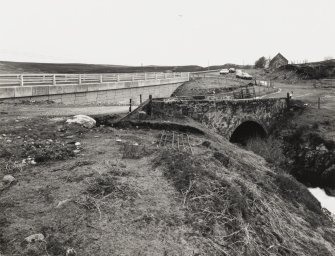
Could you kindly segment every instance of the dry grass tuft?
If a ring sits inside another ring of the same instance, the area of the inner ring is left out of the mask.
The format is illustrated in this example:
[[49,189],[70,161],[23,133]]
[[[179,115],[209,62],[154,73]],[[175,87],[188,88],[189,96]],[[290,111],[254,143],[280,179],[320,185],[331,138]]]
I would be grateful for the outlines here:
[[118,173],[109,172],[109,173],[100,174],[98,173],[91,177],[86,180],[88,185],[84,192],[82,196],[75,200],[75,203],[85,207],[86,209],[91,210],[95,209],[98,211],[100,221],[102,218],[103,211],[102,209],[106,204],[107,200],[112,199],[113,201],[117,200],[121,200],[131,202],[137,197],[137,192],[126,183],[121,181]]

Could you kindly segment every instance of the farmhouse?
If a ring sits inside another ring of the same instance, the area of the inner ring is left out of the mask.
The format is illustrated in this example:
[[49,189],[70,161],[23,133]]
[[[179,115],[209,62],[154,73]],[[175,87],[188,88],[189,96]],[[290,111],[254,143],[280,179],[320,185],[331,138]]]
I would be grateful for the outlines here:
[[277,68],[281,66],[286,65],[288,64],[288,60],[280,53],[279,53],[273,58],[272,58],[269,64],[269,68]]

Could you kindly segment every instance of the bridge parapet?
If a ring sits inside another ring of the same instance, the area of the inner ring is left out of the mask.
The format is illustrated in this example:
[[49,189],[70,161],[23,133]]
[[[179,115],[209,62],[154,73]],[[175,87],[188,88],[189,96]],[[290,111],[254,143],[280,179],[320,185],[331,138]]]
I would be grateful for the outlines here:
[[83,75],[73,74],[39,74],[34,75],[30,74],[18,75],[0,75],[0,99],[5,99],[10,101],[14,100],[18,101],[25,100],[43,101],[48,100],[65,104],[85,104],[92,103],[127,104],[131,98],[134,104],[139,104],[139,98],[147,99],[150,94],[156,97],[169,97],[175,89],[183,83],[189,80],[189,73],[135,73],[125,74],[87,74]]

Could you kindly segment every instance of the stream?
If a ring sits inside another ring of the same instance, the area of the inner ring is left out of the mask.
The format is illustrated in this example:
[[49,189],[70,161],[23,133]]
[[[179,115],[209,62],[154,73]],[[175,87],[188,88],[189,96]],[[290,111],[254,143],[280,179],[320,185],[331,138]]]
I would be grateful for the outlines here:
[[329,196],[326,194],[324,190],[318,187],[314,188],[308,188],[308,189],[316,199],[320,202],[322,207],[325,208],[333,214],[335,215],[335,197]]

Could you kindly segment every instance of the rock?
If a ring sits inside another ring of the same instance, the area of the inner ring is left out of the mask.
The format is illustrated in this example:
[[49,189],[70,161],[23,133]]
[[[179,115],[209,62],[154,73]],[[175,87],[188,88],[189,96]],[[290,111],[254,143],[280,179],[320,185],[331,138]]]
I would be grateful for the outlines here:
[[76,251],[72,248],[68,248],[66,251],[66,256],[73,256],[77,255]]
[[70,199],[66,199],[61,201],[57,204],[56,208],[61,208],[62,206],[72,200]]
[[5,175],[3,178],[3,183],[4,183],[8,185],[15,181],[15,178],[11,175]]
[[125,163],[122,162],[119,164],[120,168],[126,168],[127,167]]
[[44,239],[45,239],[43,234],[39,233],[38,234],[34,234],[29,236],[25,238],[25,241],[29,243],[40,241],[44,241]]
[[82,144],[80,142],[76,142],[75,145],[76,146],[78,147]]
[[316,147],[316,150],[321,151],[328,151],[328,150],[324,144],[320,144],[320,145]]
[[325,189],[324,189],[326,194],[329,196],[335,197],[335,189],[333,188],[326,187]]
[[96,126],[96,121],[92,118],[88,116],[84,115],[77,115],[72,118],[73,119],[69,119],[65,122],[69,124],[70,124],[74,123],[82,125],[83,127],[90,128],[94,128],[92,127]]
[[148,115],[147,114],[145,111],[139,111],[138,113],[138,117],[140,120],[145,119],[146,119]]
[[212,143],[208,141],[204,141],[201,145],[205,146],[205,147],[209,148],[211,144]]

